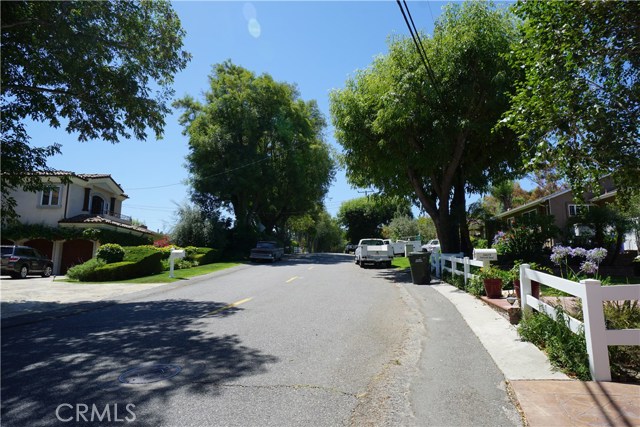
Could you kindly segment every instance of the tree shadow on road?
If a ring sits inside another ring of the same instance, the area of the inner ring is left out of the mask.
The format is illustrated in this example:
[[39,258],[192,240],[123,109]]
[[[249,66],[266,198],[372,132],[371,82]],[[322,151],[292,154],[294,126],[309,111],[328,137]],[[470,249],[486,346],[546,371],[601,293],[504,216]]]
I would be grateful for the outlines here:
[[303,264],[315,264],[328,265],[350,263],[354,263],[354,255],[337,253],[312,253],[314,254],[292,255],[285,256],[281,261],[274,262],[266,261],[262,261],[249,263],[249,265],[262,265],[276,267]]
[[[2,328],[2,421],[5,426],[34,426],[59,424],[55,409],[62,404],[94,404],[101,410],[107,405],[120,404],[121,418],[126,415],[125,404],[135,404],[136,425],[158,426],[164,422],[166,410],[157,410],[177,395],[221,393],[220,384],[266,371],[269,364],[279,362],[276,357],[243,345],[239,336],[233,334],[217,335],[211,332],[210,324],[236,314],[244,310],[222,302],[199,302],[183,300],[120,303],[81,314],[47,320],[25,325]],[[182,371],[174,377],[150,384],[133,385],[121,383],[117,377],[133,367],[166,364],[178,365]],[[66,407],[66,418],[73,412]]]

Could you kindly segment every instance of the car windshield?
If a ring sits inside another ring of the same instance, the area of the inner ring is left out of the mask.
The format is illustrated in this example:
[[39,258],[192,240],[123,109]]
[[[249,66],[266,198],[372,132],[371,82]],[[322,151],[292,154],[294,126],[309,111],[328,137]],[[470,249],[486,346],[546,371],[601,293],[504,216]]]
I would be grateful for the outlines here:
[[272,242],[258,242],[257,244],[257,248],[271,248],[275,246],[276,245]]
[[360,243],[363,245],[383,245],[383,241],[382,240],[374,239],[370,239],[368,240],[364,240]]

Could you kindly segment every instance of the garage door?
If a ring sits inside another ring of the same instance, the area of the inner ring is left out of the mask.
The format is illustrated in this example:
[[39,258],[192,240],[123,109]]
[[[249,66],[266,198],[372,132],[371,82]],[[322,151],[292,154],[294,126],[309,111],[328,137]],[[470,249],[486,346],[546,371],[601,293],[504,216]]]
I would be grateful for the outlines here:
[[65,274],[70,267],[84,262],[92,258],[93,248],[93,242],[89,240],[79,239],[71,240],[64,242],[63,247],[61,269],[61,274]]

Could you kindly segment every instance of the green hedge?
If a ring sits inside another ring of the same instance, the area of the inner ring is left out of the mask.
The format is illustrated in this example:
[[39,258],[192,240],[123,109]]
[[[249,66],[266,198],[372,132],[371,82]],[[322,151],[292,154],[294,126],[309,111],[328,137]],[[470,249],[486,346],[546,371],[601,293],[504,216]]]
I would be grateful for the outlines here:
[[158,252],[148,254],[135,262],[129,261],[125,261],[108,264],[99,267],[89,274],[88,277],[83,279],[85,281],[110,281],[125,280],[157,274],[163,271],[162,262],[162,254]]
[[68,277],[75,280],[91,282],[124,280],[153,275],[163,271],[162,261],[163,253],[152,246],[138,246],[136,247],[125,247],[124,261],[107,264],[100,262],[95,258],[72,268],[67,273]]
[[[153,275],[169,269],[168,257],[172,248],[158,248],[151,245],[140,246],[124,247],[125,254],[123,261],[106,264],[95,259],[90,260],[68,270],[67,277],[75,280],[92,282],[124,280]],[[177,269],[214,263],[220,260],[220,252],[215,249],[189,246],[185,248],[185,258],[176,260],[175,267]]]

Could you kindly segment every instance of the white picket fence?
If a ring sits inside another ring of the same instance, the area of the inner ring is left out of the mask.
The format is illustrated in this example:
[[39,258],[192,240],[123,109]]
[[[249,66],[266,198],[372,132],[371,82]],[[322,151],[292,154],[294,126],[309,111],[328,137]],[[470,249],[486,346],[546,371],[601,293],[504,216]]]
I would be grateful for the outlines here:
[[[603,301],[617,301],[640,300],[640,284],[608,286],[601,286],[601,281],[589,279],[575,282],[538,271],[530,269],[528,264],[523,264],[520,268],[521,307],[523,311],[530,311],[534,309],[544,313],[553,319],[557,320],[556,312],[554,308],[531,295],[531,284],[532,280],[574,296],[581,298],[584,323],[566,314],[567,325],[575,334],[584,330],[591,374],[594,381],[611,381],[610,363],[608,352],[608,346],[615,345],[640,345],[640,329],[606,330],[603,308]],[[443,254],[435,251],[431,256],[430,261],[436,277],[441,278],[442,272],[447,271],[454,275],[463,275],[465,283],[476,275],[470,274],[470,266],[484,267],[489,265],[489,261],[478,261],[472,260],[462,254]]]
[[[488,267],[490,262],[488,261],[479,261],[464,257],[464,253],[452,254],[445,254],[438,252],[431,253],[430,261],[432,269],[435,271],[434,275],[438,278],[442,278],[442,272],[447,271],[454,275],[463,275],[465,286],[469,279],[476,276],[470,272],[470,266],[483,267]],[[459,265],[462,269],[461,270],[457,269]],[[450,262],[450,266],[446,265]]]
[[603,308],[603,301],[617,301],[640,300],[640,284],[628,285],[602,286],[600,281],[591,279],[575,282],[538,271],[530,269],[528,263],[520,266],[521,305],[523,312],[535,309],[547,315],[556,320],[556,312],[554,308],[531,295],[531,284],[532,280],[575,296],[581,298],[584,323],[567,315],[567,325],[575,334],[584,330],[591,374],[594,381],[611,381],[610,363],[608,352],[608,346],[615,345],[640,345],[640,329],[606,330]]

